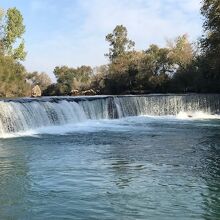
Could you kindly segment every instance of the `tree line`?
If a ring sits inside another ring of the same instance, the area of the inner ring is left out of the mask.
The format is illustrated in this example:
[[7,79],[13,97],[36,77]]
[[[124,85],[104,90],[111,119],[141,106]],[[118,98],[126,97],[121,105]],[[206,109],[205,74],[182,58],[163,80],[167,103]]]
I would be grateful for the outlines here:
[[131,94],[154,93],[185,93],[189,92],[208,93],[220,93],[220,4],[219,0],[203,0],[201,10],[204,20],[203,28],[204,32],[202,37],[194,43],[190,42],[187,34],[177,37],[176,39],[168,40],[166,47],[160,47],[156,44],[152,44],[147,48],[139,51],[135,50],[135,42],[128,38],[128,32],[126,27],[122,25],[118,25],[114,28],[113,32],[106,35],[106,40],[109,45],[109,51],[105,55],[108,60],[108,64],[99,66],[94,68],[84,65],[76,68],[65,66],[59,66],[55,67],[54,72],[57,82],[52,84],[50,77],[45,73],[34,72],[28,73],[20,61],[24,60],[26,55],[23,36],[25,29],[21,13],[15,8],[8,9],[7,12],[0,10],[0,97],[30,96],[32,86],[39,85],[44,95],[80,95],[103,94]]
[[28,73],[25,68],[21,63],[21,61],[24,61],[27,54],[25,50],[25,45],[23,35],[25,32],[25,26],[23,23],[23,17],[19,10],[15,8],[9,8],[6,12],[2,9],[0,9],[0,97],[10,97],[31,96],[31,88],[35,85],[39,84],[44,90],[51,84],[51,80],[49,76],[45,73],[37,73],[39,72]]

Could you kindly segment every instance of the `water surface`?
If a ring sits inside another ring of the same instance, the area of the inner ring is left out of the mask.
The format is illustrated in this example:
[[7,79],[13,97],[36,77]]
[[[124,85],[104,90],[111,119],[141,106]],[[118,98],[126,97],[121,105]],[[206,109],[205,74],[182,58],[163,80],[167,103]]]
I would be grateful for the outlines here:
[[111,120],[93,120],[77,124],[62,126],[56,126],[29,131],[11,138],[0,139],[0,219],[6,220],[13,219],[93,219],[144,219],[166,220],[179,219],[216,220],[220,219],[220,122],[218,118],[201,117],[186,118],[182,114],[181,117],[168,116],[160,117],[152,117],[142,116]]

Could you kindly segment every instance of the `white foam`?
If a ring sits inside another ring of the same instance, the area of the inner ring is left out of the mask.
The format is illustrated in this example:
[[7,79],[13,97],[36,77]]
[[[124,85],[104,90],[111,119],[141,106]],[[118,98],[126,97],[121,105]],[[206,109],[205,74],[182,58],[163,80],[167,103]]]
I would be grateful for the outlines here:
[[[87,131],[95,129],[106,129],[106,122],[102,121],[104,120],[118,117],[124,120],[108,120],[107,124],[111,130],[110,125],[120,127],[121,125],[134,128],[135,129],[139,129],[139,125],[144,126],[152,120],[155,120],[163,122],[170,121],[171,123],[176,120],[189,120],[212,119],[219,119],[220,115],[213,115],[202,112],[219,112],[220,96],[199,96],[201,95],[185,96],[174,95],[156,96],[150,96],[126,96],[108,97],[106,96],[95,99],[81,98],[77,101],[75,100],[70,101],[63,99],[55,101],[50,99],[42,101],[33,99],[27,102],[7,101],[0,101],[0,135],[4,137],[18,136],[47,133],[59,134],[81,130]],[[131,118],[131,116],[140,116],[143,115],[147,115],[143,117],[137,117]],[[184,109],[187,112],[179,112]]]
[[213,119],[220,119],[220,115],[215,114],[211,114],[205,113],[201,111],[197,111],[195,112],[179,112],[176,116],[177,119],[188,120],[198,120]]
[[105,119],[103,120],[89,120],[85,122],[73,124],[67,124],[55,126],[47,126],[34,129],[27,130],[27,131],[11,133],[5,133],[1,134],[0,138],[11,138],[22,137],[26,137],[30,136],[37,137],[42,134],[61,135],[65,135],[69,133],[78,133],[80,132],[87,133],[106,130],[118,131],[119,130],[127,131],[127,125],[121,125],[120,122],[122,120],[109,120]]
[[53,126],[46,126],[28,130],[20,132],[10,133],[2,133],[0,138],[9,138],[26,137],[30,136],[35,137],[39,137],[43,134],[58,135],[64,135],[72,133],[85,133],[105,131],[110,131],[114,132],[123,131],[125,132],[133,130],[142,129],[142,126],[144,126],[146,130],[148,126],[151,130],[150,124],[156,121],[160,123],[165,123],[179,121],[178,123],[183,123],[180,121],[187,120],[205,120],[220,119],[220,115],[214,115],[208,114],[200,111],[198,112],[181,112],[176,115],[156,116],[150,115],[134,116],[117,119],[88,120],[83,122]]

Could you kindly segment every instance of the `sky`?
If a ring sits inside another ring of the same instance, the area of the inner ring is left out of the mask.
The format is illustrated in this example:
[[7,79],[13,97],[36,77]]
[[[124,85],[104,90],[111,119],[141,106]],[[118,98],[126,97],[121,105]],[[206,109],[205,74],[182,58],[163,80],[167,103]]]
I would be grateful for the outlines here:
[[84,65],[88,65],[95,66],[107,63],[108,61],[104,54],[108,52],[108,44],[105,40],[105,36],[109,33],[111,33],[116,25],[121,24],[127,27],[129,38],[135,41],[137,50],[147,49],[150,44],[157,44],[165,47],[167,39],[172,39],[180,35],[187,33],[192,41],[196,41],[202,33],[202,18],[200,14],[200,0],[1,0],[0,7],[6,10],[10,7],[17,7],[23,15],[26,32],[24,36],[25,40],[26,49],[28,53],[24,64],[28,71],[43,71],[47,73],[54,79],[53,70],[55,66],[66,65],[73,67]]

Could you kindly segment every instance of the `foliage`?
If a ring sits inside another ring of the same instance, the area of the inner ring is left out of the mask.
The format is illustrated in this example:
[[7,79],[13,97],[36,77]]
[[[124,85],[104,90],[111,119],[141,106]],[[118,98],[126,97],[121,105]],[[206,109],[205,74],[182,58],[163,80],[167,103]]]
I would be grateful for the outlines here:
[[3,19],[4,15],[4,10],[0,8],[0,54],[3,55],[4,49],[3,41],[4,31]]
[[30,95],[30,88],[29,84],[26,83],[26,71],[24,67],[19,63],[12,58],[8,56],[4,56],[0,55],[0,97],[12,97],[25,96]]
[[6,97],[31,96],[31,87],[37,83],[46,88],[49,84],[47,77],[47,81],[45,74],[40,74],[36,73],[28,74],[27,73],[23,65],[18,62],[25,59],[26,53],[24,50],[24,42],[23,35],[25,31],[25,27],[23,23],[23,18],[19,10],[15,8],[9,8],[6,12],[2,9],[0,9],[0,97]]
[[185,34],[183,35],[178,37],[173,41],[171,40],[167,42],[168,46],[169,50],[170,48],[170,52],[169,56],[172,60],[172,62],[176,64],[182,69],[186,69],[188,65],[190,65],[193,59],[194,55],[194,51],[192,45],[189,41],[187,34]]
[[54,73],[57,79],[57,84],[55,85],[51,85],[45,93],[47,95],[57,94],[58,95],[69,95],[71,94],[73,90],[83,90],[88,87],[88,84],[90,84],[90,79],[92,75],[92,68],[89,66],[84,66],[86,65],[76,68],[70,68],[66,66],[56,67],[55,66]]
[[110,66],[106,65],[102,65],[97,67],[96,66],[93,70],[93,73],[91,77],[91,83],[90,88],[94,90],[97,94],[104,94],[105,92],[105,80],[107,76],[108,72],[108,67]]
[[33,87],[37,85],[39,86],[42,91],[44,91],[48,86],[52,84],[51,78],[45,73],[44,72],[40,73],[39,74],[36,70],[35,72],[27,74],[27,79],[28,81],[31,85]]
[[220,4],[219,0],[203,0],[203,5],[201,9],[201,12],[204,17],[205,17],[205,21],[203,25],[205,33],[205,36],[202,41],[202,45],[205,52],[213,54],[219,55],[220,51]]
[[201,40],[201,44],[202,54],[200,58],[199,57],[200,62],[198,64],[200,75],[200,79],[202,83],[205,92],[220,92],[220,36],[220,4],[219,0],[202,0],[203,5],[201,9],[201,12],[205,19],[203,27],[204,27],[205,34]]
[[[2,36],[1,41],[3,47],[3,51],[5,55],[7,55],[11,56],[16,60],[24,60],[26,56],[26,52],[24,50],[24,40],[22,37],[25,31],[25,27],[23,23],[23,18],[20,12],[15,8],[9,8],[5,16],[5,22],[1,27]],[[17,48],[14,46],[18,44]],[[18,42],[19,39],[21,39],[19,43]]]
[[166,48],[153,44],[146,49],[141,51],[134,50],[135,43],[128,38],[127,28],[122,25],[117,25],[112,32],[106,36],[106,40],[109,44],[109,50],[106,55],[109,59],[109,64],[98,66],[93,69],[89,66],[84,65],[76,68],[65,66],[55,67],[54,73],[58,82],[52,84],[51,80],[47,74],[35,72],[27,74],[25,69],[18,61],[23,60],[26,54],[24,47],[24,41],[23,36],[25,29],[21,13],[15,8],[9,8],[5,14],[0,8],[0,96],[5,97],[30,95],[31,87],[39,85],[43,91],[43,95],[73,95],[94,93],[99,94],[127,94],[179,92],[179,93],[192,92],[220,92],[220,5],[219,0],[202,0],[202,5],[201,12],[205,19],[204,26],[204,35],[196,46],[189,41],[187,34],[179,36],[173,40],[168,40]]
[[195,82],[195,77],[197,75],[192,73],[196,72],[195,68],[195,53],[191,44],[188,39],[187,35],[177,37],[175,40],[168,42],[168,47],[162,48],[154,44],[150,45],[149,48],[143,51],[125,51],[113,59],[108,65],[101,68],[96,68],[92,82],[92,88],[100,94],[129,94],[157,92],[180,92],[193,91],[192,82]]
[[117,25],[113,31],[113,33],[108,34],[106,37],[106,41],[108,41],[110,45],[109,52],[106,56],[109,57],[110,61],[112,61],[119,56],[123,55],[128,51],[134,47],[135,43],[131,40],[128,39],[127,34],[127,28],[122,25]]

